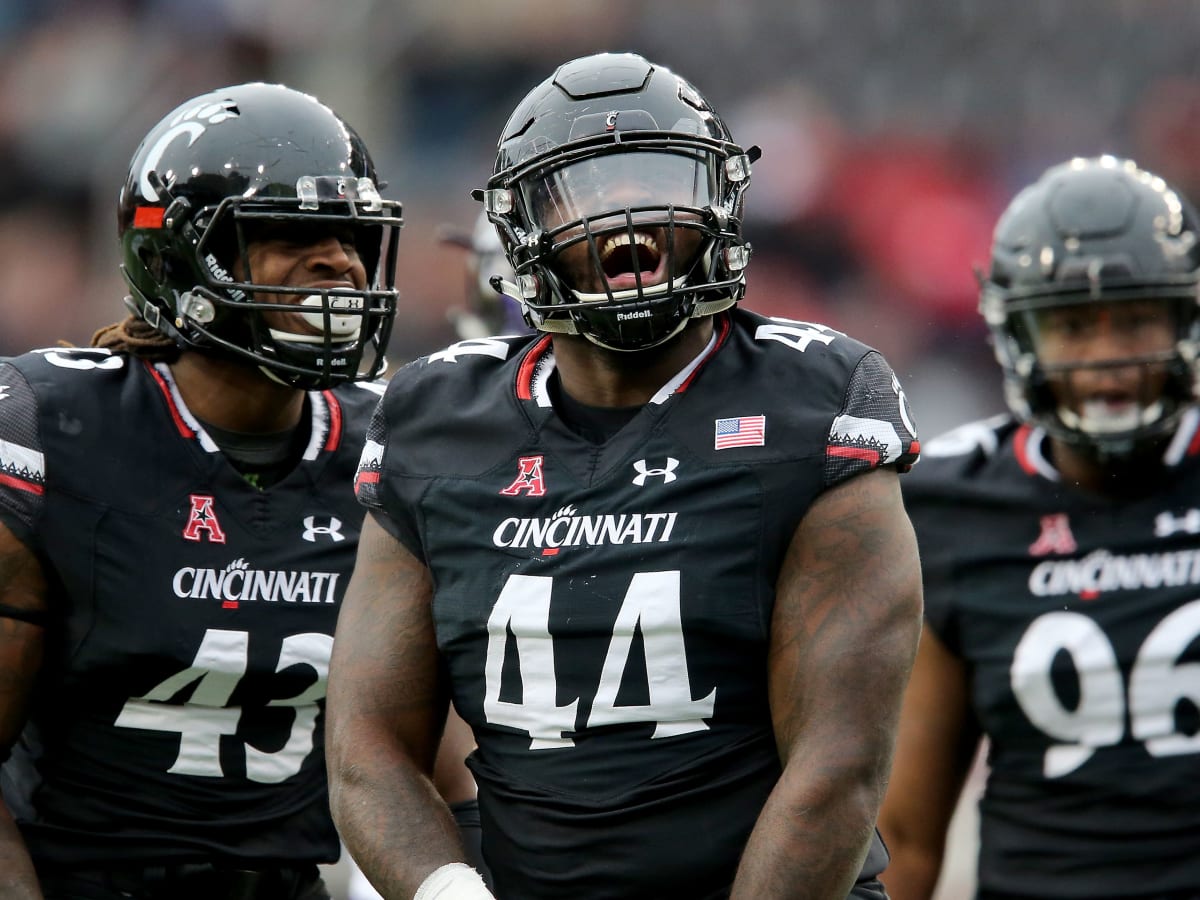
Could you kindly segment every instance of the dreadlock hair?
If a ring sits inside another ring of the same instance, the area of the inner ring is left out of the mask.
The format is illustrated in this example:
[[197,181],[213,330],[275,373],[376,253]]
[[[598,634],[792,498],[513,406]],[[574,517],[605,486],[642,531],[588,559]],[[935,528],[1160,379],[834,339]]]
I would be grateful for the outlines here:
[[173,362],[179,357],[181,350],[174,340],[156,329],[143,319],[131,313],[125,319],[101,328],[92,337],[90,346],[108,349],[118,352],[126,352],[134,356],[153,362]]

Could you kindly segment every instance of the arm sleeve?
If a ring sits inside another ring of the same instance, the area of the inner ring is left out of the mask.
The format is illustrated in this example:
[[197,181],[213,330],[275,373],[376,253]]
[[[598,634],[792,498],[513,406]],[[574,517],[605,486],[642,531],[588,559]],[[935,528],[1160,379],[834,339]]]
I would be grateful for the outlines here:
[[871,469],[891,466],[902,472],[909,471],[919,458],[920,446],[906,398],[897,378],[880,353],[872,351],[864,356],[852,374],[847,387],[841,412],[833,421],[827,441],[824,480],[826,489]]

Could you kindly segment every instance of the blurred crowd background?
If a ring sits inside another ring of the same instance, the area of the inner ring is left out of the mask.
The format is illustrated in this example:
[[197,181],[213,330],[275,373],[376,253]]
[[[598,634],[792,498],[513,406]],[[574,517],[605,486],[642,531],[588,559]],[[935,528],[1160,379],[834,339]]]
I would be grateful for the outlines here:
[[461,250],[438,241],[438,226],[469,228],[478,207],[468,194],[487,180],[500,128],[517,100],[564,59],[603,49],[637,50],[680,71],[709,96],[742,144],[764,148],[748,197],[747,230],[755,249],[746,304],[760,312],[828,323],[880,348],[901,375],[924,435],[1003,407],[977,306],[973,267],[986,265],[991,227],[1012,193],[1046,167],[1073,155],[1126,154],[1200,196],[1200,0],[752,0],[640,0],[4,0],[0,5],[0,355],[64,340],[78,344],[121,314],[114,203],[130,157],[145,130],[183,99],[218,86],[248,80],[280,81],[315,94],[337,109],[367,140],[391,195],[406,204],[401,256],[402,311],[390,354],[400,362],[454,340],[449,313],[464,300]]
[[249,80],[280,81],[315,94],[339,111],[367,140],[391,195],[406,204],[400,278],[404,298],[390,356],[398,363],[455,340],[450,317],[465,295],[462,250],[439,241],[439,226],[470,228],[478,208],[468,194],[489,176],[498,132],[516,102],[561,61],[598,50],[636,50],[683,73],[711,99],[741,144],[763,147],[747,200],[747,231],[755,249],[745,304],[761,312],[827,323],[881,348],[902,378],[924,436],[1002,408],[999,380],[978,314],[973,266],[985,266],[992,225],[1012,194],[1048,166],[1074,155],[1129,154],[1200,201],[1200,0],[590,0],[1,0],[0,5],[0,355],[63,341],[86,345],[94,329],[123,316],[114,209],[129,159],[147,128],[184,99],[219,86]]

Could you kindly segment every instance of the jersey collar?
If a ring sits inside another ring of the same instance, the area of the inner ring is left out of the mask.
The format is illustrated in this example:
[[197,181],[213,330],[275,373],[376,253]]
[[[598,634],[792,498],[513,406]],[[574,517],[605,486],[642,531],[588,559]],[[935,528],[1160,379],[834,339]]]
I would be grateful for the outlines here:
[[[341,405],[331,390],[307,392],[307,399],[311,417],[309,441],[303,454],[303,460],[315,460],[322,451],[335,451],[340,445],[343,432],[343,414]],[[220,449],[200,423],[186,406],[168,365],[161,362],[157,363],[143,362],[163,397],[173,422],[179,434],[186,439],[197,441],[202,449],[209,453],[219,453]]]
[[[533,344],[527,351],[518,369],[516,389],[518,399],[535,401],[538,407],[552,407],[548,386],[549,379],[555,368],[555,363],[551,335],[547,334]],[[656,392],[649,400],[650,405],[661,405],[676,393],[682,393],[687,390],[700,370],[726,342],[732,329],[731,317],[726,313],[715,317],[715,327],[709,341],[699,354]]]

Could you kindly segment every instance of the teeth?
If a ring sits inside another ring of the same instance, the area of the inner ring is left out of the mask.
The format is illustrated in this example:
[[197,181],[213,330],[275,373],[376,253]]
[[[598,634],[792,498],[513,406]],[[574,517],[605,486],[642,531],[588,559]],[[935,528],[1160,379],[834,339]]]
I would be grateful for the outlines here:
[[[605,241],[600,251],[600,257],[602,262],[608,259],[616,250],[630,245],[629,234],[625,232],[612,235]],[[645,247],[657,255],[660,251],[656,242],[650,235],[635,231],[634,238],[635,243]]]

